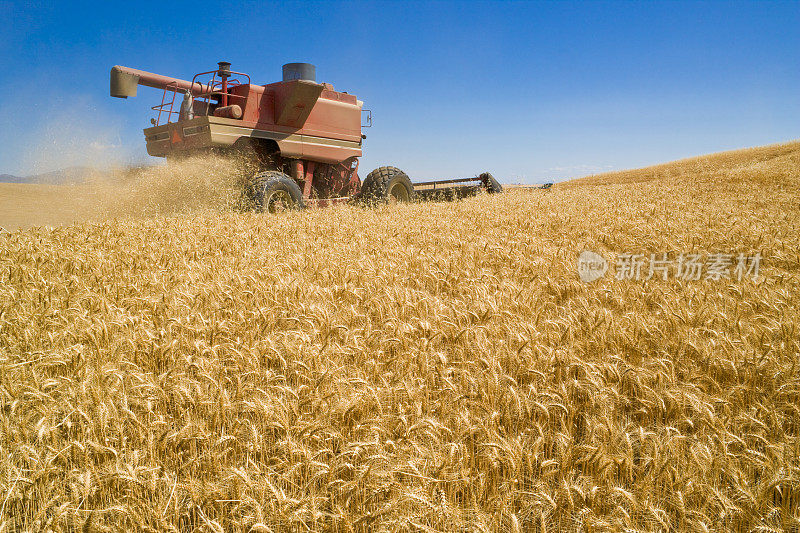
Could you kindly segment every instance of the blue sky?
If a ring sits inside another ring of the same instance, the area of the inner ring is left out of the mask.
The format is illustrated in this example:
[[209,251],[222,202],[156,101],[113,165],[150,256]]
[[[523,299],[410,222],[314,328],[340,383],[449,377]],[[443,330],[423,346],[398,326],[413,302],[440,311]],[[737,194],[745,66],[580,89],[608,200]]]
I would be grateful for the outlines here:
[[631,168],[709,152],[800,139],[800,2],[396,2],[190,2],[130,2],[104,5],[76,2],[0,2],[0,20],[9,21],[0,37],[0,173],[29,174],[68,165],[147,161],[142,131],[161,92],[141,87],[137,98],[122,100],[108,97],[108,70],[118,64],[187,79],[225,59],[260,83],[277,82],[284,62],[304,61],[317,64],[317,79],[357,95],[374,114],[374,126],[366,131],[362,170],[390,163],[405,169],[413,179],[474,175],[488,169],[503,181],[536,183],[612,169]]

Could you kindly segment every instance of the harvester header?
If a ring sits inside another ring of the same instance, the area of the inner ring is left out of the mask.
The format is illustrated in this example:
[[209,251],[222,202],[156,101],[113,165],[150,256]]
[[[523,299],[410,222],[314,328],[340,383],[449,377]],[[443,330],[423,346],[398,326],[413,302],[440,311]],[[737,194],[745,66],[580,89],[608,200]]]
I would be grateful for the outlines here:
[[371,113],[363,109],[363,103],[352,94],[336,91],[330,83],[317,83],[315,66],[308,63],[288,63],[282,66],[282,81],[262,85],[252,84],[249,74],[233,71],[229,62],[219,62],[216,69],[196,74],[190,81],[116,65],[111,69],[110,95],[119,98],[135,97],[139,85],[160,89],[162,93],[161,103],[153,107],[152,127],[144,130],[148,153],[153,156],[173,158],[209,150],[245,154],[262,169],[252,180],[248,191],[256,207],[271,210],[275,202],[297,208],[307,203],[319,205],[367,197],[379,200],[414,200],[418,191],[421,198],[437,195],[463,196],[483,188],[496,193],[502,188],[488,173],[472,178],[426,182],[417,192],[406,174],[394,167],[381,167],[369,174],[363,184],[358,176],[358,159],[362,154],[362,114],[366,113],[371,125]]

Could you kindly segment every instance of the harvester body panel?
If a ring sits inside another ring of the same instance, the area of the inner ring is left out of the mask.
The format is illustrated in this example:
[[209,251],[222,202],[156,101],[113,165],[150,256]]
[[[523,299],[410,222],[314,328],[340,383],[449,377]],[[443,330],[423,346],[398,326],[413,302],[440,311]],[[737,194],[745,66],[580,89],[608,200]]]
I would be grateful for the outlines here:
[[[201,116],[152,127],[143,130],[147,145],[147,151],[150,156],[163,157],[185,153],[192,153],[207,147],[231,147],[240,139],[245,137],[275,141],[283,158],[308,159],[326,163],[338,163],[353,157],[360,157],[362,153],[361,143],[349,140],[307,134],[305,131],[287,127],[277,127],[270,129],[259,128],[257,123],[240,120],[210,116]],[[314,133],[320,133],[318,128]]]

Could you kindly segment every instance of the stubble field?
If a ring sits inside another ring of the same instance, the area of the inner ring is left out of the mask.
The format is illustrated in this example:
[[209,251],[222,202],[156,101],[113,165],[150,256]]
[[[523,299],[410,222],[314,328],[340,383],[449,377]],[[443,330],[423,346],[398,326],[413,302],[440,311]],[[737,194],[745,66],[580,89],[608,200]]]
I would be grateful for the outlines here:
[[[517,190],[450,203],[400,205],[371,209],[343,207],[274,216],[233,212],[213,178],[176,195],[197,204],[163,202],[154,191],[175,191],[167,171],[128,190],[152,191],[145,206],[115,203],[98,221],[0,234],[0,531],[620,531],[797,531],[800,526],[800,207],[800,142],[696,158],[657,167],[574,180],[547,191]],[[762,255],[759,278],[704,279],[615,279],[613,261],[620,254],[721,253]],[[588,285],[578,280],[576,257],[587,248],[613,262],[605,277]]]

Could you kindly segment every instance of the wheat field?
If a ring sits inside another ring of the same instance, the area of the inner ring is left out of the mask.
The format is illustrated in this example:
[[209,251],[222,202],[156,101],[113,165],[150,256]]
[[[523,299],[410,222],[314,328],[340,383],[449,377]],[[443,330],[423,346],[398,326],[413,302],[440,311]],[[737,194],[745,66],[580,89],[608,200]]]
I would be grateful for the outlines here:
[[[595,176],[563,183],[548,191],[517,190],[454,202],[387,206],[371,209],[347,206],[271,216],[229,210],[230,190],[217,178],[176,186],[167,168],[125,186],[128,209],[115,200],[98,220],[0,234],[0,531],[236,531],[260,533],[286,531],[800,531],[800,236],[800,142],[694,158],[645,169]],[[591,284],[579,281],[575,261],[584,248],[613,259],[622,253],[761,253],[759,278],[620,280],[610,274]]]

